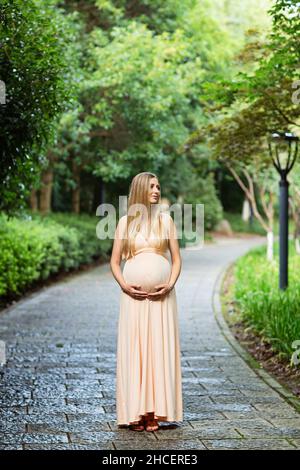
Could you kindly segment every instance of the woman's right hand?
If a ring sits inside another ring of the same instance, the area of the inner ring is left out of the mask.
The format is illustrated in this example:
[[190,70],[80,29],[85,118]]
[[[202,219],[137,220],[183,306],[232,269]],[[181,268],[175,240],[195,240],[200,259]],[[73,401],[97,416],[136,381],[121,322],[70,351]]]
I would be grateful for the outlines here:
[[137,300],[143,300],[147,298],[148,292],[144,291],[141,290],[141,286],[140,285],[132,284],[126,284],[122,286],[122,290],[127,294],[133,298]]

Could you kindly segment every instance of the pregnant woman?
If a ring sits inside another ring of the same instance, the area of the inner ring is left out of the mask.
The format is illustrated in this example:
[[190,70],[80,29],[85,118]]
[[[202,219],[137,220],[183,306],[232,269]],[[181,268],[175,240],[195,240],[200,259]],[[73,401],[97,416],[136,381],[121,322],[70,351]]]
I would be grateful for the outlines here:
[[[128,425],[130,430],[141,431],[155,431],[159,429],[158,421],[182,421],[182,403],[180,349],[176,295],[174,286],[181,270],[181,260],[175,225],[170,215],[160,211],[160,185],[155,173],[143,172],[133,178],[130,188],[127,215],[120,218],[116,231],[110,265],[113,274],[121,288],[120,309],[118,330],[116,395],[117,425]],[[120,266],[122,258],[126,260],[122,271]],[[173,261],[169,261],[168,250]],[[132,211],[136,206],[139,211]],[[138,212],[142,217],[135,217]]]

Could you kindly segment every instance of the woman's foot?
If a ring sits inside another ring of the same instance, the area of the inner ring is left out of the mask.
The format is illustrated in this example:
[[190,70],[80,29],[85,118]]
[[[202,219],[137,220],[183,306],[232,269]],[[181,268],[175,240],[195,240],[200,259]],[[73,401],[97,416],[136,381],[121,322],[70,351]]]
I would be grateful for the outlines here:
[[147,415],[149,416],[144,416],[144,424],[146,431],[151,432],[156,431],[159,429],[158,420],[154,418],[154,415]]
[[139,422],[135,423],[129,424],[129,429],[135,431],[144,431],[144,426],[142,418]]

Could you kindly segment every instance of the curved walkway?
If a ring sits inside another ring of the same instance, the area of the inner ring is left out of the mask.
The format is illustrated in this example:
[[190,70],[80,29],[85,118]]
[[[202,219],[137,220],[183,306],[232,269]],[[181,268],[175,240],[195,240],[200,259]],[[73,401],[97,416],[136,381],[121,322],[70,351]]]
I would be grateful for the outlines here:
[[253,246],[264,242],[259,237],[248,239],[218,239],[217,244],[208,244],[202,249],[182,250],[183,268],[175,288],[178,300],[182,359],[184,412],[184,423],[178,427],[164,428],[154,433],[139,433],[117,428],[115,413],[115,380],[119,287],[113,278],[108,263],[82,274],[75,275],[19,302],[0,314],[0,339],[6,342],[7,364],[1,369],[0,422],[0,449],[236,449],[300,449],[300,414],[276,391],[277,381],[269,384],[252,370],[225,337],[228,333],[217,314],[219,276],[226,266]]

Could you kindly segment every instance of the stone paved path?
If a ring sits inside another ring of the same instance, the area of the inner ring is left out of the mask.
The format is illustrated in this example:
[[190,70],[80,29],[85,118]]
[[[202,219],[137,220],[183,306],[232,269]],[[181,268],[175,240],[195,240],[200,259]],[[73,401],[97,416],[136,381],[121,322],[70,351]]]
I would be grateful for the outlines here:
[[216,280],[224,267],[262,239],[222,239],[216,244],[206,245],[202,250],[182,250],[183,270],[176,285],[179,313],[183,380],[184,424],[166,427],[154,433],[139,433],[117,428],[115,412],[115,389],[116,347],[119,295],[120,291],[107,264],[47,288],[18,303],[7,311],[0,314],[0,337],[7,342],[7,364],[2,368],[0,404],[0,449],[233,449],[291,449],[300,448],[300,414],[249,367],[225,339],[213,313],[212,296]]

